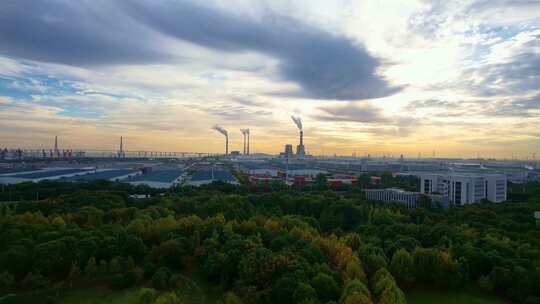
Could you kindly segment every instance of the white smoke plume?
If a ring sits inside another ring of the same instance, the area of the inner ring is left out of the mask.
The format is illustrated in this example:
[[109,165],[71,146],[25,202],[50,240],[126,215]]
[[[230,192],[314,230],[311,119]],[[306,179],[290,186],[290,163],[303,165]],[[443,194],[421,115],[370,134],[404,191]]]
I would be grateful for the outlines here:
[[291,117],[293,121],[297,126],[299,130],[302,130],[302,121],[300,117],[295,116],[291,116]]
[[224,136],[228,137],[228,131],[222,127],[218,125],[214,125],[212,129],[217,131],[224,135]]

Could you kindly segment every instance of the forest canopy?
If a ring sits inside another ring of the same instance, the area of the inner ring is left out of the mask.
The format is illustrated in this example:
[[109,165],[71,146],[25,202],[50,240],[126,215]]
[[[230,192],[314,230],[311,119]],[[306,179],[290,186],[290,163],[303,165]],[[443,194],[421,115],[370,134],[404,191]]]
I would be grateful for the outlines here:
[[[218,184],[197,189],[187,188],[152,194],[150,199],[133,199],[128,195],[142,190],[110,183],[76,184],[59,188],[54,183],[37,185],[47,196],[38,200],[32,199],[0,204],[0,292],[5,293],[25,293],[37,290],[56,290],[46,299],[54,304],[56,294],[85,284],[102,285],[115,289],[145,286],[140,297],[151,303],[173,290],[186,274],[199,273],[207,283],[220,287],[223,303],[406,303],[405,293],[414,287],[449,289],[475,288],[518,303],[540,303],[540,231],[533,218],[533,212],[540,210],[539,183],[509,187],[509,203],[497,204],[486,203],[446,209],[436,207],[408,209],[400,205],[366,201],[355,188],[336,191],[329,189],[254,191]],[[30,187],[21,186],[13,192],[32,197]]]

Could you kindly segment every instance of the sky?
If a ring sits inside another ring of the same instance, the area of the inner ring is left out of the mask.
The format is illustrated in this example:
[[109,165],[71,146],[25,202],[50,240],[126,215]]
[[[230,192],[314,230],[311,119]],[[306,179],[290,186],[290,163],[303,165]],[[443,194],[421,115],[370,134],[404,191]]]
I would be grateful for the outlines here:
[[540,149],[540,0],[266,0],[154,0],[1,0],[0,8],[0,146],[28,148],[51,148],[57,134],[60,148],[116,150],[123,135],[125,150],[201,152],[224,152],[224,137],[211,128],[217,123],[229,131],[230,150],[242,150],[241,128],[251,128],[251,152],[279,153],[287,143],[297,145],[299,133],[290,115],[302,117],[307,152],[314,155],[385,155],[466,157],[529,158]]

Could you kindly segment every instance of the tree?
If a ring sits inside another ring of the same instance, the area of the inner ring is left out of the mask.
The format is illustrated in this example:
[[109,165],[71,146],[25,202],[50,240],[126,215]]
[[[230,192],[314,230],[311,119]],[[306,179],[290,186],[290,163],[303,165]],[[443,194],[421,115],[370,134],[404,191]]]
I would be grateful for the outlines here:
[[354,251],[358,250],[362,244],[362,241],[360,235],[357,233],[351,233],[346,236],[344,240],[346,245],[348,246]]
[[295,280],[289,276],[285,276],[277,280],[272,289],[272,298],[274,303],[283,303],[285,304],[290,303],[294,303],[293,298],[293,294],[296,288],[297,284]]
[[67,250],[67,244],[61,239],[55,239],[41,243],[34,248],[34,265],[36,265],[40,273],[50,278],[57,279],[63,279],[69,272],[72,265],[72,260],[65,258]]
[[81,274],[81,272],[80,268],[76,263],[72,264],[70,271],[68,275],[67,280],[69,287],[72,287],[74,282],[75,281],[80,278]]
[[316,175],[315,180],[315,186],[319,189],[325,189],[327,186],[327,179],[326,175],[320,173]]
[[152,277],[152,279],[151,279],[153,287],[159,290],[162,290],[168,288],[169,280],[171,276],[171,274],[170,270],[166,267],[160,267],[155,273]]
[[158,247],[153,250],[152,254],[158,262],[158,263],[171,269],[181,270],[182,266],[182,258],[187,252],[184,248],[180,240],[174,239],[175,240],[170,240],[163,243]]
[[499,266],[495,266],[492,271],[490,275],[491,280],[494,286],[494,288],[499,289],[505,289],[512,285],[512,281],[513,279],[512,274],[510,270],[504,267]]
[[332,277],[324,273],[320,273],[312,279],[311,284],[316,291],[319,299],[323,302],[327,302],[329,301],[338,299],[340,294],[340,289],[335,281]]
[[342,303],[345,304],[373,304],[373,303],[370,298],[363,294],[355,293],[354,294],[347,296]]
[[135,273],[131,272],[127,272],[123,273],[117,274],[112,277],[111,283],[114,289],[123,289],[131,287],[136,283],[137,279]]
[[[43,275],[39,274],[35,274],[31,272],[29,272],[22,281],[21,284],[24,288],[31,289],[38,289],[42,288],[46,286],[50,283]],[[79,276],[80,274],[80,269],[79,271]]]
[[394,253],[390,266],[390,270],[392,274],[397,280],[399,284],[411,284],[414,280],[415,271],[413,258],[406,250],[400,249]]
[[366,285],[360,281],[355,279],[348,282],[343,291],[340,302],[343,303],[371,303],[371,297],[370,292]]
[[52,225],[59,226],[64,226],[65,224],[65,223],[64,219],[60,216],[56,216],[52,219],[51,223]]
[[478,280],[478,285],[482,291],[486,292],[488,293],[493,292],[494,287],[489,276],[487,275],[483,276],[480,276]]
[[122,247],[122,255],[126,257],[132,257],[136,262],[140,262],[144,257],[147,250],[147,249],[141,238],[138,237],[133,235],[128,235]]
[[6,248],[4,252],[0,256],[0,268],[8,272],[13,275],[17,279],[21,279],[31,270],[32,264],[32,259],[31,255],[28,251],[28,249],[23,246],[13,246],[9,248]]
[[343,274],[343,282],[347,282],[351,280],[358,280],[364,283],[367,283],[367,277],[361,264],[360,263],[359,258],[355,257],[348,263],[345,270]]
[[317,294],[315,290],[311,285],[304,283],[299,283],[296,288],[294,292],[293,297],[294,302],[299,303],[303,301],[312,300],[316,300],[317,298]]
[[141,289],[139,292],[139,304],[152,304],[154,301],[156,297],[157,293],[155,289],[149,288],[141,288]]
[[238,270],[240,278],[249,284],[261,287],[271,280],[275,270],[275,266],[273,252],[263,247],[259,247],[247,254],[239,263]]
[[380,269],[382,268],[386,268],[387,266],[387,262],[385,258],[381,255],[377,254],[371,254],[367,256],[366,263],[368,274],[372,275]]
[[380,297],[379,304],[407,304],[406,299],[404,293],[394,284],[383,291]]
[[395,281],[391,274],[390,274],[386,268],[382,268],[376,272],[373,276],[371,282],[372,280],[372,290],[375,297],[380,298],[381,294],[385,291],[384,290],[392,286],[393,285],[395,285]]
[[99,274],[101,275],[105,275],[109,273],[109,269],[107,261],[103,260],[101,260],[99,264]]
[[414,267],[416,271],[416,278],[420,280],[425,283],[432,283],[435,277],[435,274],[438,268],[438,253],[436,250],[429,248],[417,248],[414,252],[413,257],[414,263]]
[[122,266],[118,257],[116,257],[112,259],[109,264],[109,269],[110,273],[114,274],[119,273],[122,271]]
[[123,267],[123,271],[132,271],[135,267],[135,263],[132,257],[130,256],[125,259]]
[[371,182],[371,177],[369,174],[363,173],[358,176],[358,186],[362,188],[360,189],[365,189]]
[[393,185],[393,177],[392,172],[388,171],[386,171],[382,173],[381,178],[381,183],[385,188],[392,187]]
[[5,271],[1,273],[0,274],[0,290],[4,290],[2,291],[8,290],[11,288],[15,281],[15,279],[13,275],[6,271]]
[[85,268],[85,273],[88,277],[93,278],[98,274],[98,269],[96,263],[96,261],[94,257],[91,257],[88,261]]
[[242,300],[234,293],[232,292],[228,292],[223,295],[223,301],[222,299],[223,304],[242,304]]
[[175,293],[173,292],[167,292],[169,293],[164,293],[162,294],[156,299],[155,304],[177,304],[177,297]]

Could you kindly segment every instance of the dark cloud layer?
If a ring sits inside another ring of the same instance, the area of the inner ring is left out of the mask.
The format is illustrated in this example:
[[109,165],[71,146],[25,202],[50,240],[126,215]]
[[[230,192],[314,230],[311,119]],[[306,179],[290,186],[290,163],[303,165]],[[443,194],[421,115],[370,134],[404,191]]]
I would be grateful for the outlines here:
[[345,105],[324,107],[319,108],[324,114],[314,116],[317,120],[326,121],[346,121],[350,122],[371,123],[381,123],[388,122],[388,120],[383,114],[381,109],[373,106],[367,105],[360,105],[349,104]]
[[180,58],[179,54],[170,54],[163,50],[156,41],[156,32],[219,51],[234,53],[253,51],[266,54],[279,60],[279,72],[283,79],[297,83],[302,89],[300,96],[319,99],[355,100],[386,96],[399,90],[389,86],[387,82],[375,73],[381,62],[369,54],[362,46],[347,38],[312,27],[295,20],[270,14],[258,20],[242,15],[227,14],[222,11],[188,1],[141,1],[137,0],[109,1],[66,1],[60,0],[42,1],[20,0],[5,0],[0,3],[0,53],[11,57],[84,66],[101,64],[165,62]]
[[[18,58],[83,66],[97,64],[109,64],[131,62],[150,62],[164,59],[165,54],[151,48],[151,43],[140,43],[150,38],[149,33],[130,19],[121,14],[109,3],[102,1],[96,1],[94,5],[85,1],[60,1],[6,0],[0,2],[0,54]],[[139,35],[132,35],[137,31]]]

